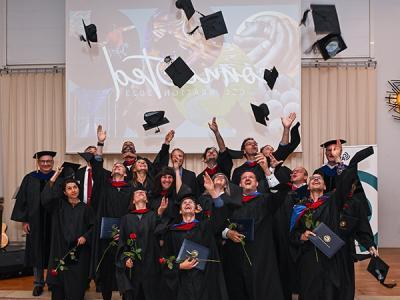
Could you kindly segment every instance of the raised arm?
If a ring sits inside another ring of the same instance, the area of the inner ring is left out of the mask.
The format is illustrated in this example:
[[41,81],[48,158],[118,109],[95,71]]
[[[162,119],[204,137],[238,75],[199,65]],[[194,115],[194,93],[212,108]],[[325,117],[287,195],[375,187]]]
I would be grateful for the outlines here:
[[103,129],[102,125],[98,125],[97,130],[97,149],[96,154],[100,156],[104,155],[103,154],[103,151],[104,143],[106,139],[106,131],[104,130]]
[[57,201],[59,199],[63,196],[62,190],[59,183],[57,181],[63,169],[62,167],[57,167],[55,172],[49,181],[45,186],[41,194],[41,203],[45,209],[50,211],[54,208]]
[[218,125],[215,117],[213,117],[212,121],[208,123],[209,127],[214,134],[219,148],[220,153],[221,152],[225,152],[226,148],[224,140],[219,131]]
[[282,138],[280,142],[280,144],[285,145],[289,143],[290,127],[291,129],[292,124],[296,117],[296,113],[292,112],[291,112],[288,117],[281,117],[281,119],[282,125],[284,130],[283,131]]
[[169,159],[169,155],[170,143],[174,137],[175,132],[174,130],[170,130],[166,135],[164,139],[164,143],[163,143],[159,152],[155,158],[152,164],[154,165],[150,166],[149,165],[149,169],[151,167],[152,170],[148,169],[151,174],[151,176],[155,176],[162,168],[163,167],[168,166]]
[[178,194],[182,186],[182,180],[179,167],[179,163],[175,160],[173,161],[172,161],[174,172],[175,170],[176,184],[176,193]]

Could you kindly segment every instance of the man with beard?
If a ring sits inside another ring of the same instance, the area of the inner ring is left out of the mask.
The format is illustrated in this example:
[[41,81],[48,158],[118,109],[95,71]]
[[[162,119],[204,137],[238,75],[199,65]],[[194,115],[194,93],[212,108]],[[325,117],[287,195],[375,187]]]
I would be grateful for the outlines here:
[[224,173],[229,179],[233,164],[232,159],[229,155],[223,139],[219,131],[218,125],[215,116],[209,124],[208,122],[209,127],[214,134],[218,145],[219,153],[215,147],[207,147],[204,152],[202,156],[202,160],[207,166],[196,178],[198,190],[200,196],[205,191],[204,186],[204,176],[206,172],[210,177],[218,173]]
[[[132,175],[130,171],[131,167],[136,161],[139,157],[145,160],[148,166],[149,174],[153,177],[160,171],[163,166],[168,166],[169,156],[168,158],[170,144],[175,134],[174,130],[170,130],[166,135],[160,151],[159,152],[153,162],[152,162],[146,158],[141,157],[137,155],[134,143],[131,141],[125,141],[122,146],[121,152],[123,161],[123,165],[127,168],[127,181],[132,180]],[[103,151],[104,143],[106,139],[106,130],[105,132],[100,124],[97,129],[98,140],[97,147],[97,155],[101,156]]]
[[[258,143],[252,137],[248,137],[242,142],[241,149],[247,161],[243,164],[235,169],[234,170],[232,176],[232,182],[239,185],[241,174],[246,171],[252,171],[256,176],[258,181],[262,180],[265,176],[263,171],[261,167],[257,162],[257,155],[261,153],[259,153]],[[287,145],[289,142],[289,131],[292,124],[296,117],[295,113],[291,113],[288,118],[282,118],[282,124],[284,129],[281,142],[279,143],[282,145]],[[291,144],[290,149],[291,152],[284,155],[280,154],[279,152],[275,152],[272,156],[278,160],[286,159],[289,154],[295,150]],[[271,154],[266,158],[272,159]],[[299,125],[296,125],[297,131]]]
[[22,223],[24,232],[26,236],[25,264],[33,267],[34,277],[34,283],[33,296],[39,296],[42,294],[44,285],[44,270],[47,266],[50,246],[50,237],[51,221],[50,216],[45,210],[41,203],[42,192],[47,182],[50,180],[54,173],[53,169],[56,152],[50,151],[41,151],[36,153],[33,157],[37,161],[38,170],[31,172],[24,177],[20,186],[16,199],[15,205],[11,216],[11,220]]

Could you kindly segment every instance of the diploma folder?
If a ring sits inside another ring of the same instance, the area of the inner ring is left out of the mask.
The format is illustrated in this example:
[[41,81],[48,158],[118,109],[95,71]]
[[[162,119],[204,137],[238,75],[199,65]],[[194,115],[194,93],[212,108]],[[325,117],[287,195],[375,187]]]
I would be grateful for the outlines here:
[[321,222],[313,231],[317,236],[309,236],[309,240],[322,252],[329,258],[333,257],[338,250],[346,243],[327,226]]
[[101,228],[100,235],[100,239],[110,239],[112,238],[112,234],[113,226],[115,227],[115,226],[119,228],[120,222],[120,218],[102,217],[101,222]]
[[250,218],[251,219],[230,219],[230,222],[236,224],[237,226],[235,230],[241,234],[242,234],[245,236],[245,240],[250,241],[254,241],[254,219]]
[[192,257],[190,253],[196,253],[197,255],[197,259],[199,259],[198,265],[194,268],[204,271],[204,270],[206,266],[206,261],[203,261],[208,259],[209,253],[209,248],[208,248],[197,243],[191,241],[187,239],[184,239],[177,258],[177,262],[182,262],[188,258],[188,257]]

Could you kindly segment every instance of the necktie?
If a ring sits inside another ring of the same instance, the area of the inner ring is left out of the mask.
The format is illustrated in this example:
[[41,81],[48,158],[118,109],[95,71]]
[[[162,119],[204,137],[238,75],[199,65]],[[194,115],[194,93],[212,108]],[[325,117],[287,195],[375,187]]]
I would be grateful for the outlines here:
[[87,205],[89,206],[91,201],[92,187],[92,169],[90,168],[88,168],[88,173],[87,190]]

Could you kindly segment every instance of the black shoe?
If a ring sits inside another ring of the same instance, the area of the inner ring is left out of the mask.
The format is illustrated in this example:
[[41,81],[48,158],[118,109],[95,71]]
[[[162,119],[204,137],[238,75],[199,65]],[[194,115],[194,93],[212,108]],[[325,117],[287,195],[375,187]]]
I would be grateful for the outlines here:
[[33,296],[40,296],[43,292],[43,287],[41,286],[35,286],[32,293]]

